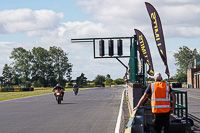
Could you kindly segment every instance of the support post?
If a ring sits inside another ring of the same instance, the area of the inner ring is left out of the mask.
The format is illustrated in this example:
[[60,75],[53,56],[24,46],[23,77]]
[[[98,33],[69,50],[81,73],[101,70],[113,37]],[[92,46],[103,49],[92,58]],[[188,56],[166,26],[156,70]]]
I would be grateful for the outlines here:
[[132,49],[131,53],[132,51],[133,53],[133,65],[132,63],[133,67],[133,83],[139,82],[138,81],[138,69],[137,65],[138,67],[137,54],[137,37],[138,36],[134,35],[134,39]]

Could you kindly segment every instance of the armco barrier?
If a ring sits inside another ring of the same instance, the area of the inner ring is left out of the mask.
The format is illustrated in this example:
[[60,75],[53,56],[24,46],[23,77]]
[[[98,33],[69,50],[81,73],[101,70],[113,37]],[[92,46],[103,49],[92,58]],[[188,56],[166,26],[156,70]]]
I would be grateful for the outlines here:
[[21,88],[21,91],[30,91],[30,88]]
[[7,92],[14,92],[14,88],[7,88]]
[[14,88],[14,92],[19,92],[21,89],[22,88]]
[[0,88],[0,92],[14,92],[27,91],[34,91],[34,88]]
[[8,92],[7,88],[3,88],[2,87],[1,92]]
[[21,91],[34,91],[34,88],[21,88]]

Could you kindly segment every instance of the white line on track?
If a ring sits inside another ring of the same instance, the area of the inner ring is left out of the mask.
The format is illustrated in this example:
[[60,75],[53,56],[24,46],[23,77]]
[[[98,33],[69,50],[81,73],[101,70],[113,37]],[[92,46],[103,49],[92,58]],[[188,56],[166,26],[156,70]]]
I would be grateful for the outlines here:
[[121,101],[119,112],[117,121],[115,129],[115,133],[119,133],[121,121],[122,111],[123,103],[124,95],[124,91],[126,90],[123,90]]

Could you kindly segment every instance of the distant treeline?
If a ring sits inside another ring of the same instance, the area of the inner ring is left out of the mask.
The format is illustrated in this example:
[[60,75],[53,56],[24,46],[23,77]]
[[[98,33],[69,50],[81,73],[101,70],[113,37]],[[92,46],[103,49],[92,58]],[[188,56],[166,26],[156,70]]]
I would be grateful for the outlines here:
[[64,86],[67,81],[67,79],[71,79],[70,74],[71,76],[72,68],[72,64],[68,62],[68,58],[66,53],[59,47],[54,46],[49,48],[49,50],[45,49],[41,47],[35,47],[31,50],[27,50],[21,47],[15,48],[12,50],[10,58],[14,61],[10,64],[5,64],[4,68],[3,69],[2,76],[0,77],[1,85],[5,86],[14,85],[20,85],[22,84],[27,86],[31,86],[31,85],[36,87],[39,86],[47,87],[48,86],[53,86],[57,83],[59,83]]

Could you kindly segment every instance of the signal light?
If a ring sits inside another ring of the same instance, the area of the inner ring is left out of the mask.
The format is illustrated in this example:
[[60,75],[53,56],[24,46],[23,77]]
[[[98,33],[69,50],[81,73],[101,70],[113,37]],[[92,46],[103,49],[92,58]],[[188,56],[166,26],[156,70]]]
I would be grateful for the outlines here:
[[114,54],[114,53],[113,40],[108,40],[108,51],[109,49],[108,53],[109,51],[109,56],[113,56]]
[[121,56],[123,55],[123,49],[121,48],[123,48],[122,44],[122,40],[117,40],[117,45],[118,55]]
[[100,56],[104,56],[105,55],[104,46],[104,40],[100,40],[99,43],[99,54]]

